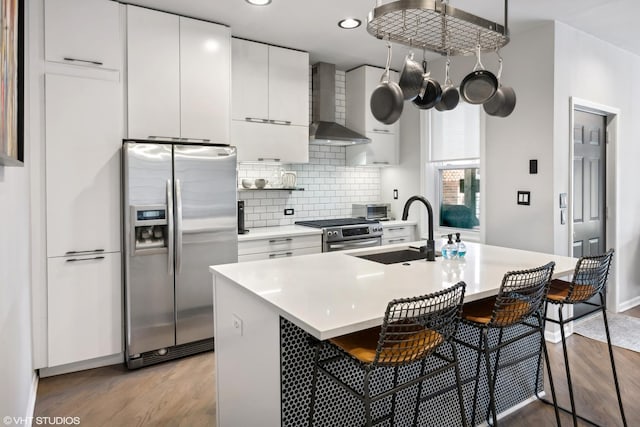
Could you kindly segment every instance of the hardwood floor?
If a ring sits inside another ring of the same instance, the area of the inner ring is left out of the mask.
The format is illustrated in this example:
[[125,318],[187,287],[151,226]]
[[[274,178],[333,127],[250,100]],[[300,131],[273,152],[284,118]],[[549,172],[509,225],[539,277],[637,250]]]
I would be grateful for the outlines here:
[[[42,379],[39,383],[34,417],[79,416],[83,426],[183,426],[188,427],[215,426],[215,391],[214,376],[215,370],[213,353],[206,353],[129,372],[122,364],[113,366]],[[580,413],[604,426],[621,426],[609,364],[606,344],[573,334],[568,340],[577,407]],[[635,405],[635,399],[640,393],[640,353],[614,347],[628,426],[640,425],[640,406]],[[555,425],[553,408],[540,402],[533,402],[516,413],[506,417],[500,426],[537,427]],[[550,357],[558,395],[562,405],[569,406],[560,345],[550,345]],[[572,426],[570,415],[561,414],[563,426]],[[640,306],[623,313],[640,318]]]

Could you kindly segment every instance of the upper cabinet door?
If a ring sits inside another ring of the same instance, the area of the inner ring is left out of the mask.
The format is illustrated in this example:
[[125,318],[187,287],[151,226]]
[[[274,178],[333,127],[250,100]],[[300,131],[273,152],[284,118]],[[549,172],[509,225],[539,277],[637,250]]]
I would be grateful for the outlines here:
[[230,91],[231,81],[230,68],[231,60],[230,29],[224,26],[187,18],[180,17],[180,96],[181,138],[209,140],[206,142],[229,144],[230,112]]
[[119,3],[106,0],[46,0],[44,4],[45,8],[45,60],[85,66],[116,70],[121,70],[121,46],[119,10]]
[[276,123],[309,126],[309,53],[269,46],[269,119]]
[[146,139],[151,137],[166,138],[180,138],[180,26],[179,16],[127,5],[127,23],[128,119],[128,137]]
[[92,251],[100,249],[106,252],[120,252],[121,227],[120,188],[120,149],[122,141],[122,106],[121,87],[118,82],[89,78],[47,74],[45,78],[45,122],[46,166],[47,257],[63,256],[70,251]]
[[232,119],[237,120],[257,121],[269,119],[269,45],[233,38],[232,43],[232,69],[233,73],[232,84]]

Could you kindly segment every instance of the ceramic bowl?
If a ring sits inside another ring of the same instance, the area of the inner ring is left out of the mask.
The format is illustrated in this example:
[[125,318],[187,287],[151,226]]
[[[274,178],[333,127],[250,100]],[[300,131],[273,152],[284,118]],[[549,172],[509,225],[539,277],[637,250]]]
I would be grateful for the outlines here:
[[265,188],[265,187],[268,182],[268,180],[259,178],[260,179],[256,179],[254,183],[255,183],[256,188],[263,189],[261,188]]
[[242,179],[242,181],[241,183],[243,188],[247,188],[245,189],[251,188],[252,184],[253,184],[253,180],[249,179]]

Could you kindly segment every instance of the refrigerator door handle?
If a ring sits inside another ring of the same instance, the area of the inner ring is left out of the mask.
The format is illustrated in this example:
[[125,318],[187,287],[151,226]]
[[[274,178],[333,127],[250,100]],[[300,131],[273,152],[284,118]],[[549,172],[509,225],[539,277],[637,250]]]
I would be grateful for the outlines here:
[[174,221],[173,208],[174,204],[173,199],[173,187],[172,182],[169,178],[166,183],[167,212],[168,230],[167,255],[168,275],[173,275],[174,271]]
[[179,274],[181,270],[182,258],[182,243],[183,239],[182,220],[182,206],[181,187],[180,180],[176,178],[175,183],[176,213],[176,234],[175,232],[176,238],[176,273]]

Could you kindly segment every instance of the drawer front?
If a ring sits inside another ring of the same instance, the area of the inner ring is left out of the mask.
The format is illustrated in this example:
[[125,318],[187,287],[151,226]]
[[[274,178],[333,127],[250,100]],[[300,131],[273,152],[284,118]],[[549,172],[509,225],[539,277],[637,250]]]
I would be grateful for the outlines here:
[[414,226],[402,225],[399,226],[384,227],[383,232],[383,239],[395,238],[400,237],[409,237],[413,232]]
[[240,241],[238,245],[238,253],[240,256],[250,254],[260,253],[283,252],[294,249],[314,247],[321,249],[321,235],[311,235],[309,236],[293,236],[274,237],[269,239],[265,239],[244,241]]
[[244,262],[260,260],[273,259],[283,258],[302,255],[309,254],[321,253],[321,248],[319,245],[313,247],[284,250],[271,252],[257,253],[242,255],[238,256],[238,262]]
[[382,241],[382,245],[387,245],[403,243],[413,241],[413,239],[411,239],[407,236],[399,236],[401,237],[383,238]]

